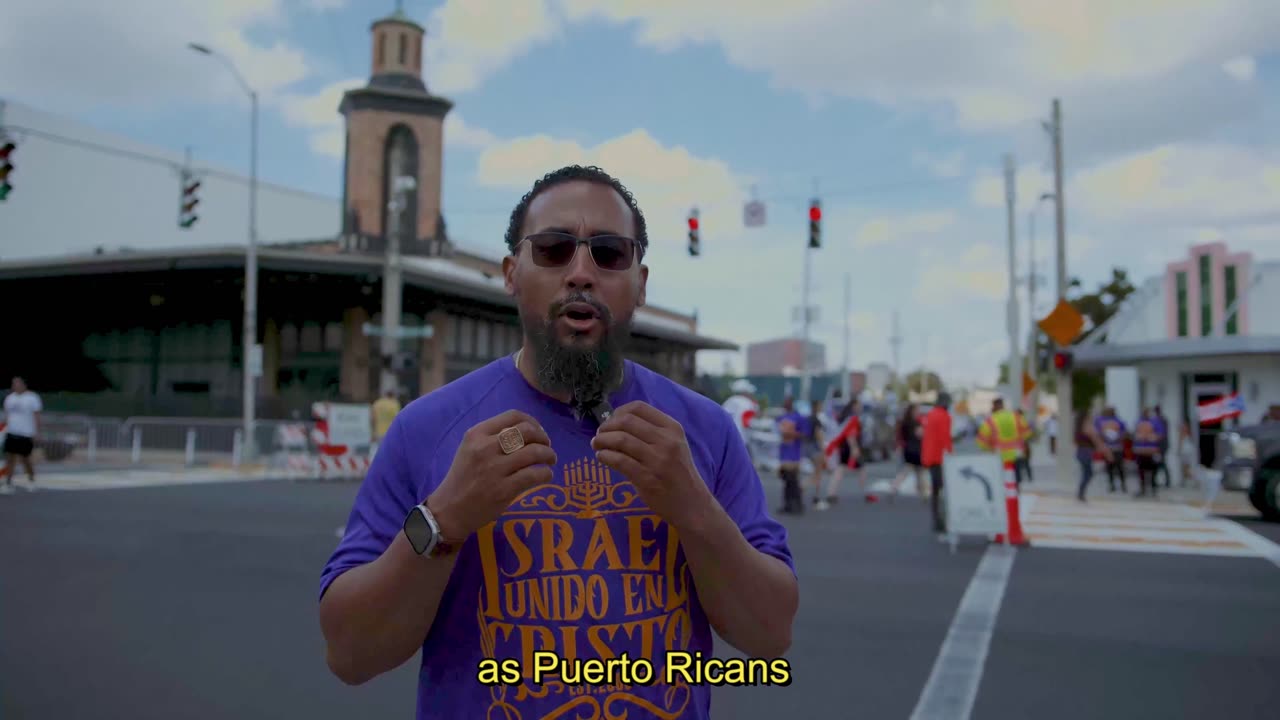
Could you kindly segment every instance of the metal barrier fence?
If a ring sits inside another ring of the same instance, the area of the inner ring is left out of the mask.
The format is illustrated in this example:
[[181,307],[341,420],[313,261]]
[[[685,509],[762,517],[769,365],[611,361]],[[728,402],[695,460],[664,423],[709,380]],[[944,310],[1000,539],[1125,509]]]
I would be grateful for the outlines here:
[[49,413],[43,415],[38,441],[44,460],[52,462],[85,462],[99,464],[182,464],[187,466],[225,464],[237,467],[247,461],[261,461],[287,449],[299,449],[300,445],[310,452],[315,450],[310,436],[311,422],[294,420],[255,420],[252,439],[246,444],[240,418],[201,418],[153,417],[109,418]]

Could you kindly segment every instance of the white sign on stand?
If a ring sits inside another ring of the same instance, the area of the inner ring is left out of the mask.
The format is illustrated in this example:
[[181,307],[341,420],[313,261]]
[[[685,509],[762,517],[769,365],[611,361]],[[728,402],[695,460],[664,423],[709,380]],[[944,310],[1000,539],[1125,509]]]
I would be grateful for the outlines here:
[[327,423],[329,444],[351,448],[366,446],[372,442],[371,411],[369,405],[357,404],[340,404],[332,403],[327,406]]
[[963,455],[947,455],[943,462],[946,530],[954,553],[959,535],[977,535],[990,536],[1008,531],[1003,462],[993,453]]

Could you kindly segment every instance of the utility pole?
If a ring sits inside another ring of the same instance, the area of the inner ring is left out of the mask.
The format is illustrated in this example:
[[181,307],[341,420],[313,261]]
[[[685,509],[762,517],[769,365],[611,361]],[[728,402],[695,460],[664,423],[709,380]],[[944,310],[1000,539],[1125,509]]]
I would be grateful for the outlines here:
[[810,400],[811,372],[809,360],[809,350],[811,319],[810,295],[811,273],[811,250],[806,244],[804,252],[804,268],[802,298],[802,339],[801,362],[802,374],[800,396],[797,400],[803,402]]
[[899,311],[895,308],[892,313],[892,334],[890,339],[890,343],[892,352],[892,375],[894,383],[902,383],[905,388],[905,377],[900,376],[900,348],[902,341],[899,325]]
[[1012,154],[1006,154],[1004,158],[1007,216],[1008,250],[1008,273],[1009,291],[1007,311],[1007,319],[1010,344],[1010,353],[1008,363],[1008,402],[1011,409],[1022,407],[1022,382],[1023,370],[1019,336],[1021,330],[1018,314],[1016,266],[1015,188],[1016,176],[1015,162]]
[[848,398],[851,390],[850,385],[850,334],[849,317],[851,310],[851,279],[850,274],[846,273],[844,279],[844,349],[842,367],[841,389],[843,398]]
[[[807,402],[811,400],[811,368],[809,360],[809,352],[810,332],[812,317],[812,308],[810,307],[811,257],[814,242],[812,238],[804,245],[804,267],[802,297],[802,320],[801,381],[800,402]],[[814,223],[820,222],[820,215],[814,216],[814,208],[818,207],[817,200],[819,196],[817,179],[814,178],[814,200],[811,205],[810,214],[811,229]]]
[[1035,220],[1038,203],[1028,212],[1028,244],[1029,248],[1028,271],[1028,312],[1030,323],[1030,332],[1027,353],[1028,372],[1034,384],[1030,395],[1028,412],[1033,424],[1038,416],[1039,381],[1038,372],[1038,329],[1036,321],[1037,312],[1035,302],[1037,279],[1035,237]]
[[[1052,115],[1049,127],[1052,140],[1055,190],[1057,291],[1059,303],[1066,299],[1068,283],[1065,243],[1065,202],[1063,176],[1062,122],[1060,100],[1055,98],[1052,103]],[[1073,425],[1071,372],[1064,372],[1057,378],[1058,426],[1058,437],[1064,440],[1070,436]],[[1071,453],[1063,450],[1068,445],[1060,443],[1056,459],[1057,477],[1072,477],[1073,466]]]
[[402,283],[401,238],[404,211],[407,206],[406,194],[416,188],[414,177],[398,176],[392,180],[390,191],[392,196],[388,204],[389,226],[385,231],[386,249],[383,283],[381,353],[382,357],[381,392],[399,392],[398,372],[396,362],[401,341],[400,322],[402,311]]

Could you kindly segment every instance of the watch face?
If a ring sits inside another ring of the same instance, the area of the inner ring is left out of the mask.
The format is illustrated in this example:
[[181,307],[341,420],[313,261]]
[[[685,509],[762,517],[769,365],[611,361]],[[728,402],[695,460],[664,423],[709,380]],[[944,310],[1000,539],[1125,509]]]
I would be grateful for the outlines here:
[[405,533],[415,551],[419,554],[425,553],[433,543],[434,535],[432,528],[419,508],[415,507],[411,511],[406,519],[404,526]]

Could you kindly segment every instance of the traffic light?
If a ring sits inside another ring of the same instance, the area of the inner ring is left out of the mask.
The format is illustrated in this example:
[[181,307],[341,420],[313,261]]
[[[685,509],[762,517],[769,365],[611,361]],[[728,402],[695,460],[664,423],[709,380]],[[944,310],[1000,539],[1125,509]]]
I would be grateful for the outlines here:
[[809,248],[821,248],[821,224],[822,214],[819,200],[815,198],[811,202],[809,208]]
[[688,251],[690,256],[695,257],[700,256],[700,247],[698,210],[695,208],[690,211],[688,219],[688,226],[689,230],[688,237]]
[[0,147],[0,201],[4,201],[13,189],[13,187],[9,180],[15,167],[11,161],[11,157],[16,147],[15,143],[0,134],[0,142],[4,142]]
[[197,221],[199,216],[195,214],[195,209],[199,202],[196,192],[202,184],[187,170],[183,170],[181,177],[182,192],[180,201],[179,226],[184,229],[190,229]]
[[1073,357],[1071,351],[1058,351],[1054,353],[1053,361],[1054,367],[1058,372],[1065,373],[1071,371],[1073,363]]

